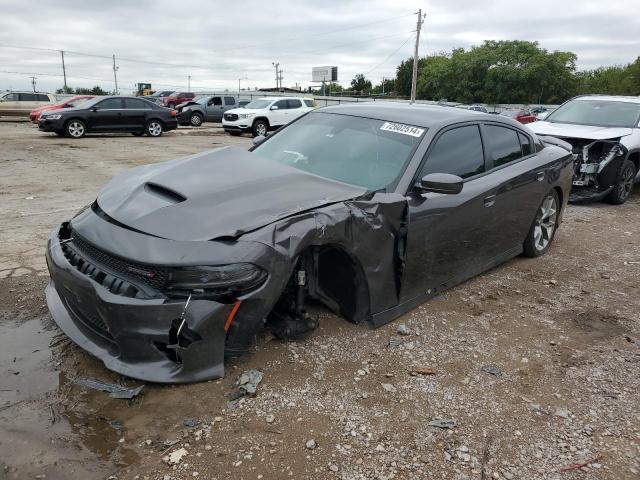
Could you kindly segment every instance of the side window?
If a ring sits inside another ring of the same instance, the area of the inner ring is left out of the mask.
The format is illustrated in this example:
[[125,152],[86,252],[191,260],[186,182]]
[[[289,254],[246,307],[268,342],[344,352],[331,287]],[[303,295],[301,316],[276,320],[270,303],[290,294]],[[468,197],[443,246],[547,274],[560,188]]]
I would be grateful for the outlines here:
[[151,106],[146,103],[145,101],[138,99],[129,98],[125,98],[124,101],[124,108],[127,109],[151,109]]
[[288,108],[290,109],[294,109],[302,107],[302,102],[299,100],[295,99],[291,99],[289,100],[288,101]]
[[520,138],[521,149],[521,153],[523,157],[529,155],[533,153],[533,147],[530,138],[520,132],[518,132],[519,140]]
[[96,105],[99,109],[122,109],[122,100],[119,98],[112,98],[104,100]]
[[288,107],[288,101],[286,100],[279,100],[281,101],[277,101],[273,106],[277,106],[279,110],[287,109]]
[[225,103],[228,107],[229,106],[235,105],[235,98],[233,97],[224,97]]
[[209,101],[209,105],[220,106],[222,105],[222,98],[220,97],[214,97]]
[[48,96],[44,94],[38,94],[37,96],[37,100],[39,101],[48,102],[50,101]]
[[481,136],[478,125],[459,127],[447,131],[438,138],[435,145],[422,168],[420,178],[430,173],[450,173],[465,178],[484,172],[484,159]]
[[15,93],[10,93],[3,97],[3,100],[8,101],[18,101],[19,99],[19,94]]
[[36,94],[28,93],[20,93],[19,95],[20,101],[35,101],[38,99],[37,98]]
[[486,125],[485,129],[487,136],[487,143],[494,160],[494,167],[497,167],[509,163],[522,157],[521,146],[518,137],[518,132],[509,128],[492,125]]

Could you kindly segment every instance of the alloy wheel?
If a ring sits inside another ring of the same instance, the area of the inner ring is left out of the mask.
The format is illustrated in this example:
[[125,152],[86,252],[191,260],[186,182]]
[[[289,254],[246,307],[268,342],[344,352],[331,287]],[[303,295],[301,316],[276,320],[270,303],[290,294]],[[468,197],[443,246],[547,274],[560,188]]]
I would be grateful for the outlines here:
[[557,222],[557,214],[558,208],[556,198],[552,195],[547,195],[543,201],[536,216],[536,219],[534,229],[534,242],[535,248],[539,251],[545,250],[551,241]]
[[154,121],[150,123],[148,127],[148,131],[149,135],[154,136],[159,136],[162,132],[162,127],[159,123]]
[[622,179],[620,186],[622,197],[626,199],[632,191],[634,184],[635,176],[635,172],[633,166],[629,165],[622,174]]
[[199,126],[202,124],[202,120],[201,116],[197,114],[193,114],[190,119],[190,122],[192,126]]
[[263,123],[259,123],[256,127],[256,131],[259,137],[260,136],[265,136],[267,132],[267,128],[265,124]]
[[67,130],[70,136],[71,136],[75,138],[79,138],[83,136],[85,132],[85,128],[84,126],[81,122],[75,121],[73,121],[69,123]]

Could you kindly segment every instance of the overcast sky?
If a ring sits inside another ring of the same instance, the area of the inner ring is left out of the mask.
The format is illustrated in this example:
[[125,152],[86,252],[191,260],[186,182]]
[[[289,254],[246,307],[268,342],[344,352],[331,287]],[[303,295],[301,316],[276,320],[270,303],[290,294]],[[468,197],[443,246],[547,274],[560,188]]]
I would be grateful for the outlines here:
[[[136,82],[149,82],[157,89],[186,89],[189,74],[192,90],[237,89],[238,78],[246,77],[241,87],[275,87],[275,71],[271,62],[279,62],[283,72],[283,86],[310,85],[312,66],[338,65],[340,82],[346,86],[355,74],[363,73],[374,82],[393,75],[398,62],[413,53],[416,12],[419,7],[428,14],[421,36],[420,55],[480,44],[484,39],[505,40],[517,39],[537,41],[548,50],[569,50],[578,54],[578,69],[629,63],[640,54],[640,0],[587,1],[583,0],[435,0],[415,1],[387,0],[259,1],[245,0],[233,2],[142,0],[60,0],[54,1],[0,0],[0,89],[31,89],[30,75],[36,75],[39,91],[52,91],[63,85],[60,50],[66,50],[67,84],[73,87],[99,85],[108,90],[114,89],[111,55],[116,54],[119,89],[130,94]],[[41,48],[52,51],[19,49],[10,46]],[[104,59],[80,54],[98,54]]]

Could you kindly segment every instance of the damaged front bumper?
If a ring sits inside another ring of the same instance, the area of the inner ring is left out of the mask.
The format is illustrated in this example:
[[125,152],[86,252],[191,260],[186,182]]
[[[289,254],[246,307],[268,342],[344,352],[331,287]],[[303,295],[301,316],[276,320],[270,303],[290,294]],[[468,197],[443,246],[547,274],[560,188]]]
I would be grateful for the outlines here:
[[[46,256],[51,279],[46,289],[46,299],[52,316],[60,328],[79,346],[100,359],[109,369],[130,377],[151,382],[172,383],[194,382],[223,376],[225,351],[232,354],[246,351],[253,343],[253,336],[277,297],[272,289],[277,287],[277,282],[268,281],[256,290],[242,297],[220,301],[194,297],[172,298],[134,278],[118,274],[118,267],[103,257],[109,252],[95,253],[82,248],[83,239],[67,223],[50,234]],[[111,239],[115,245],[131,244],[129,252],[151,250],[151,255],[185,259],[199,249],[203,252],[216,246],[205,245],[200,248],[192,244],[190,253],[180,247],[182,242],[173,242],[132,232],[108,223],[89,211],[80,216],[79,226],[87,222],[91,224],[91,232]]]
[[627,149],[616,140],[598,140],[585,144],[579,143],[575,140],[564,139],[573,143],[574,163],[574,172],[573,187],[570,198],[571,202],[586,199],[598,199],[604,197],[614,188],[618,170],[627,153]]

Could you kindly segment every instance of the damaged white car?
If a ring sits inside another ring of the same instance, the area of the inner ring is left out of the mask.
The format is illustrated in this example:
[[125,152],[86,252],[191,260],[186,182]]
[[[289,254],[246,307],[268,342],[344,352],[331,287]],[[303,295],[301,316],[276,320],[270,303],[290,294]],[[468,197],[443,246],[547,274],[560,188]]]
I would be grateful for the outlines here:
[[583,199],[605,200],[614,204],[622,204],[627,200],[635,184],[640,166],[640,97],[589,95],[574,98],[563,104],[542,121],[537,121],[527,126],[540,136],[547,135],[562,139],[572,145],[574,157],[574,175],[571,201],[577,201]]

